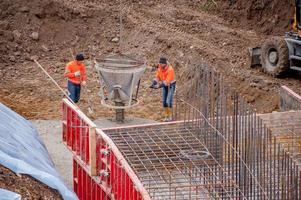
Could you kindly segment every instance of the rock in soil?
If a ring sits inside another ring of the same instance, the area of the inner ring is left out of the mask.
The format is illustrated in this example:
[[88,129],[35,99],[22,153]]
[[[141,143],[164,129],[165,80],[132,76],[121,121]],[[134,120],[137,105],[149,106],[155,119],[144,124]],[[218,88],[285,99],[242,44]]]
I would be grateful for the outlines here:
[[38,39],[39,41],[39,33],[37,32],[33,32],[31,35],[31,37],[32,39],[37,41]]

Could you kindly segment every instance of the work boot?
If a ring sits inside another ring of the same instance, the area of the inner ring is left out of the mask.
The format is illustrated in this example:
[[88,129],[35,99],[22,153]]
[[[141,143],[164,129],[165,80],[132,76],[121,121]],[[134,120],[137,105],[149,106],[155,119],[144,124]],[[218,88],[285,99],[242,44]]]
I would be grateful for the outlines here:
[[168,107],[170,108],[167,108],[167,121],[172,121],[172,108]]
[[166,122],[168,119],[168,107],[164,107],[163,117],[163,121]]

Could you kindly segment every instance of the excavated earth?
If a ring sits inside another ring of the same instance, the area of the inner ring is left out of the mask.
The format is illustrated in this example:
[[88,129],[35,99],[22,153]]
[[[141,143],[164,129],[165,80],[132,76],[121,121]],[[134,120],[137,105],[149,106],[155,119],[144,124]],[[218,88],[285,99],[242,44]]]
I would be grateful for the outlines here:
[[[192,70],[200,63],[204,63],[222,73],[230,84],[250,103],[261,113],[274,111],[278,109],[278,90],[281,85],[286,85],[300,93],[300,76],[292,75],[279,79],[267,76],[259,69],[250,69],[247,64],[248,60],[247,48],[261,44],[268,36],[262,34],[262,28],[269,19],[275,18],[276,8],[270,9],[271,14],[262,17],[254,16],[254,8],[258,13],[270,11],[264,6],[272,6],[268,3],[255,8],[249,6],[251,2],[247,1],[247,8],[242,10],[243,0],[231,4],[227,1],[218,1],[206,10],[211,0],[205,1],[123,1],[73,1],[69,0],[61,1],[30,1],[18,0],[13,3],[7,0],[3,0],[1,4],[1,36],[0,45],[1,79],[0,100],[21,114],[30,119],[52,119],[60,117],[60,103],[62,96],[61,92],[54,85],[32,61],[31,58],[37,58],[50,74],[63,88],[66,84],[63,74],[65,65],[76,52],[84,52],[89,58],[102,57],[115,52],[128,53],[140,56],[148,61],[150,66],[156,62],[161,55],[167,56],[178,72],[179,86],[188,82],[190,77],[181,76],[183,71]],[[147,88],[154,73],[149,69],[143,78],[142,88],[140,92],[141,105],[128,113],[140,117],[159,119],[159,91],[153,91]],[[97,117],[111,115],[111,112],[101,107],[98,95],[97,73],[88,65],[88,86],[83,90],[81,106],[85,112],[92,103],[94,111],[93,115]],[[250,16],[246,14],[241,17],[240,21],[232,22],[228,20],[231,12],[231,5],[234,18],[239,15],[233,11],[250,13]],[[286,14],[291,7],[282,14],[277,13],[279,24],[285,24],[289,18]],[[113,38],[119,37],[120,24],[120,16],[122,16],[122,31],[120,43],[111,42]],[[260,21],[259,30],[253,29],[256,21]],[[272,4],[279,9],[283,7],[283,3]],[[156,110],[155,114],[150,114],[149,110]],[[285,31],[287,27],[283,25],[281,30]],[[222,18],[222,11],[227,14]],[[242,29],[238,24],[245,24]],[[213,14],[218,11],[218,15]]]
[[282,36],[286,32],[290,30],[290,20],[293,18],[295,1],[293,0],[228,0],[217,0],[218,6],[212,4],[212,0],[208,0],[205,4],[205,8],[222,17],[238,28],[252,29],[257,31],[257,32],[269,35],[278,35]]
[[53,189],[52,189],[45,185],[37,181],[31,177],[26,175],[17,175],[10,170],[2,166],[0,166],[0,188],[1,188],[20,194],[24,200],[60,200],[63,198]]
[[[63,75],[66,62],[72,60],[75,53],[83,52],[87,55],[88,83],[82,93],[82,99],[79,105],[86,114],[90,105],[93,109],[93,113],[87,113],[91,118],[112,117],[113,111],[101,107],[98,95],[99,86],[96,73],[91,64],[94,58],[101,58],[112,53],[126,53],[141,57],[147,61],[149,66],[153,66],[162,55],[167,56],[177,72],[178,84],[179,91],[189,89],[189,84],[194,72],[200,64],[205,64],[221,73],[225,78],[229,85],[235,89],[261,114],[278,110],[278,92],[280,86],[286,85],[300,94],[301,90],[300,74],[292,73],[280,79],[265,75],[260,68],[251,69],[248,65],[248,48],[260,45],[270,35],[282,35],[289,30],[289,21],[293,13],[293,0],[279,0],[275,1],[267,0],[215,0],[164,0],[146,1],[132,0],[128,1],[122,0],[101,1],[93,0],[82,1],[74,0],[34,0],[30,1],[20,0],[1,0],[0,5],[0,101],[28,119],[60,119],[61,114],[60,109],[62,94],[32,60],[37,59],[47,71],[58,83],[61,87],[65,88],[66,82]],[[131,110],[127,111],[127,115],[158,120],[160,116],[160,91],[154,91],[148,88],[154,74],[150,67],[144,75],[139,95],[141,101],[139,106]]]

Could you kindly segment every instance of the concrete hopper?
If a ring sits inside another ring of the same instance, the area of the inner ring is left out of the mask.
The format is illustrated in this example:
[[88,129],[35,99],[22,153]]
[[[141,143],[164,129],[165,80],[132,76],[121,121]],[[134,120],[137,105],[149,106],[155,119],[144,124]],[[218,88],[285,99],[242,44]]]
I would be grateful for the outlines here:
[[122,121],[124,118],[124,109],[132,107],[139,103],[138,99],[138,95],[140,80],[146,69],[146,61],[141,61],[126,55],[111,55],[113,56],[108,56],[104,59],[96,59],[96,68],[99,74],[101,87],[100,94],[102,105],[111,108],[116,109],[117,115],[116,117],[117,121]]

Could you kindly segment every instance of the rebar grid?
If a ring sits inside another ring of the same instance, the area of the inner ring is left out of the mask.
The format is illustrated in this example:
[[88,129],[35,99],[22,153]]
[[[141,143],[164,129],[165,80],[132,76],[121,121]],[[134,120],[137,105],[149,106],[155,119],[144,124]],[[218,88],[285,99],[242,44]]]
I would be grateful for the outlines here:
[[[118,131],[105,131],[112,138],[140,178],[154,199],[199,199],[218,198],[223,196],[230,199],[229,188],[240,193],[239,187],[235,183],[227,174],[232,173],[223,168],[216,159],[222,152],[221,146],[216,146],[213,152],[209,152],[204,143],[204,138],[200,137],[198,133],[201,130],[196,128],[193,121],[190,125],[182,123],[162,126],[153,126],[146,128],[122,129]],[[212,191],[216,188],[221,187],[221,191],[209,194],[207,187]],[[207,140],[213,140],[214,138],[207,137]],[[212,176],[206,179],[205,175]],[[213,131],[212,136],[215,136]],[[216,154],[215,157],[212,153]],[[230,167],[228,170],[232,170]]]
[[[298,165],[292,158],[291,150],[294,144],[284,145],[280,143],[276,136],[264,125],[262,120],[257,116],[255,111],[232,89],[228,86],[219,74],[205,66],[200,66],[196,71],[200,73],[194,73],[194,78],[192,84],[193,88],[188,93],[177,98],[178,102],[174,115],[178,119],[184,119],[184,121],[189,121],[199,117],[197,112],[200,111],[201,115],[208,123],[222,134],[223,142],[223,158],[222,163],[226,163],[235,169],[232,175],[243,192],[248,198],[257,199],[300,199],[300,185],[297,180],[300,179],[300,173]],[[295,133],[301,123],[297,120],[289,120],[295,126],[290,131]],[[189,102],[190,108],[183,106],[179,99],[183,99],[185,103]],[[289,136],[288,130],[279,130],[284,136]],[[295,150],[293,155],[299,155],[300,150]],[[210,142],[207,146],[211,146]]]
[[[179,123],[131,128],[127,128],[105,131],[114,141],[146,188],[153,199],[274,199],[301,199],[301,189],[299,181],[301,177],[298,164],[290,152],[295,143],[288,148],[282,144],[264,124],[251,107],[240,98],[236,92],[227,87],[222,77],[215,72],[205,67],[200,67],[193,80],[191,89],[185,94],[177,95],[173,116]],[[296,132],[300,127],[300,123],[296,119],[293,134],[285,136],[294,137],[291,141],[299,137]],[[281,133],[285,134],[291,129],[279,130]]]

